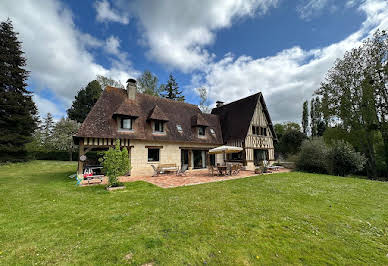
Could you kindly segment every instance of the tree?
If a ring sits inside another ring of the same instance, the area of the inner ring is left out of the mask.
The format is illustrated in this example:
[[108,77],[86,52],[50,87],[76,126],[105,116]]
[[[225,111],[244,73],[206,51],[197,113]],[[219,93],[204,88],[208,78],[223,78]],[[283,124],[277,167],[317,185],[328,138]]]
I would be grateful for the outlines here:
[[23,68],[27,65],[21,49],[21,43],[17,38],[17,33],[14,32],[12,22],[9,20],[0,23],[0,133],[0,160],[16,160],[25,160],[27,155],[26,148],[26,144],[32,141],[32,136],[37,126],[37,109],[32,99],[31,92],[26,89],[26,81],[28,77],[28,72]]
[[311,136],[312,138],[316,136],[317,128],[315,113],[315,100],[316,99],[312,98],[310,104],[310,126]]
[[344,129],[350,134],[357,136],[356,146],[362,150],[367,158],[367,174],[369,178],[376,178],[375,138],[378,130],[382,135],[387,134],[384,141],[386,148],[386,168],[388,173],[388,137],[386,116],[388,116],[387,109],[388,97],[387,88],[388,84],[387,80],[388,42],[387,34],[384,32],[377,31],[372,38],[368,39],[360,46],[346,53],[342,59],[338,59],[332,68],[328,72],[324,81],[316,92],[317,95],[323,96],[322,107],[325,117],[329,117],[336,122],[336,126]]
[[163,84],[160,86],[161,96],[165,98],[174,100],[179,101],[184,101],[185,99],[184,95],[182,95],[182,91],[179,91],[179,87],[175,79],[171,73],[169,76],[169,79],[167,83],[168,84]]
[[282,137],[279,142],[279,148],[281,153],[286,156],[296,154],[300,149],[301,143],[302,145],[303,140],[307,139],[307,136],[299,130],[289,129],[291,130],[286,131]]
[[309,120],[308,115],[309,117],[308,110],[308,101],[305,101],[303,104],[302,122],[302,124],[303,132],[306,136],[308,132],[308,126]]
[[206,88],[197,88],[197,90],[199,94],[200,98],[200,102],[199,107],[201,111],[205,113],[209,113],[211,112],[211,108],[209,107],[208,100],[208,94]]
[[71,107],[67,111],[68,117],[72,120],[82,123],[102,93],[102,89],[100,83],[96,80],[92,80],[94,81],[89,82],[86,87],[78,91],[77,95],[76,95]]
[[146,70],[145,70],[141,76],[139,77],[137,81],[138,87],[139,92],[155,96],[159,96],[159,90],[157,86],[158,86],[158,80],[157,76],[153,75],[150,71]]
[[120,176],[128,173],[130,169],[130,163],[128,155],[128,152],[126,148],[120,149],[120,144],[119,140],[116,140],[115,148],[109,148],[109,150],[105,152],[103,157],[100,161],[102,165],[105,172],[109,179],[108,186],[111,187],[119,186],[122,184],[116,179]]
[[122,85],[121,82],[115,80],[111,78],[100,75],[97,75],[96,79],[99,83],[102,89],[105,89],[106,86],[108,86],[120,88],[124,89],[123,83]]
[[53,147],[53,132],[55,124],[52,116],[51,113],[47,113],[46,117],[44,118],[43,123],[40,129],[41,130],[41,134],[42,146],[47,150]]
[[61,151],[67,151],[69,154],[69,158],[71,162],[72,159],[72,152],[76,151],[76,147],[74,144],[72,136],[76,134],[79,128],[80,124],[75,121],[68,118],[63,118],[58,122],[56,123],[52,134],[53,144],[54,148]]

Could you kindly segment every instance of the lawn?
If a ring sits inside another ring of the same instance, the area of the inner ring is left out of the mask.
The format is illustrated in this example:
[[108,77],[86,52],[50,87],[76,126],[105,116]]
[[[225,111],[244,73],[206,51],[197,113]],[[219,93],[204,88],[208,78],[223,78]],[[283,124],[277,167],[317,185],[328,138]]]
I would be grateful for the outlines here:
[[127,183],[124,191],[106,192],[103,187],[76,187],[74,181],[67,177],[76,170],[76,163],[65,162],[33,161],[33,162],[0,166],[0,264],[142,264],[146,263],[179,265],[220,264],[388,264],[388,183],[352,178],[344,178],[295,172],[270,175],[170,189],[163,189],[144,182]]

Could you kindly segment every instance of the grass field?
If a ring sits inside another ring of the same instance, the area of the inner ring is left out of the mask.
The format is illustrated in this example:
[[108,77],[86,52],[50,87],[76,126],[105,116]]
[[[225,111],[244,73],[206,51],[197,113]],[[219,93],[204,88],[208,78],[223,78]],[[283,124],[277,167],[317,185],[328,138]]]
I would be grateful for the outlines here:
[[298,173],[277,174],[171,189],[163,189],[144,182],[127,183],[124,191],[106,192],[103,187],[76,187],[74,181],[67,177],[76,170],[76,163],[61,162],[35,161],[27,163],[0,166],[0,264],[142,264],[146,263],[178,265],[187,264],[334,264],[388,264],[388,183],[351,178],[343,178],[321,175]]

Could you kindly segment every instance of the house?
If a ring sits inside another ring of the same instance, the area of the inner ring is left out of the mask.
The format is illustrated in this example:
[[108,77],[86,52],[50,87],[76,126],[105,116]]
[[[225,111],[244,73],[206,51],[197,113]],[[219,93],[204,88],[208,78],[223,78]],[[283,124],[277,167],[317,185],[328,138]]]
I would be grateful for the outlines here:
[[[128,149],[132,168],[131,175],[148,175],[153,173],[151,166],[163,163],[173,163],[177,165],[188,164],[190,169],[205,168],[208,163],[214,164],[225,160],[239,162],[249,169],[254,169],[255,165],[263,160],[274,161],[274,148],[273,143],[276,137],[268,111],[261,93],[227,104],[217,101],[217,107],[212,110],[211,114],[202,113],[198,106],[136,92],[136,80],[129,78],[126,89],[106,87],[73,139],[79,147],[80,158],[78,171],[82,173],[85,162],[85,154],[92,150],[103,150],[113,146],[115,140],[119,140],[121,146]],[[230,155],[226,158],[221,155],[210,157],[210,161],[206,160],[208,150],[224,144],[243,147],[243,152]]]

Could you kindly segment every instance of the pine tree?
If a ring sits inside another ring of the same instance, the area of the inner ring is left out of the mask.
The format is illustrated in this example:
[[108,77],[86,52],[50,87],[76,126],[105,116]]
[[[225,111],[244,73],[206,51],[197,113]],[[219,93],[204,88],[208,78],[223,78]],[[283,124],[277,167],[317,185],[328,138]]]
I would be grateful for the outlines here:
[[72,120],[82,123],[83,122],[94,105],[96,103],[102,92],[101,84],[96,80],[92,80],[94,81],[89,82],[87,86],[79,91],[74,100],[71,107],[67,111],[68,117]]
[[310,104],[310,116],[311,120],[310,123],[311,133],[311,137],[315,137],[317,132],[317,126],[315,112],[315,107],[316,107],[315,103],[315,99],[313,98],[312,97]]
[[171,73],[169,76],[170,77],[166,85],[162,84],[160,88],[161,94],[162,97],[175,100],[178,101],[184,101],[185,99],[186,98],[182,95],[182,91],[179,91],[179,87],[175,79]]
[[53,146],[53,132],[55,124],[52,116],[51,113],[47,113],[47,115],[44,119],[43,123],[41,127],[41,131],[42,145],[48,150],[52,148]]
[[308,129],[309,116],[308,111],[308,101],[305,101],[303,104],[302,122],[302,126],[303,132],[307,137]]
[[32,141],[32,136],[37,125],[37,110],[32,98],[31,92],[26,89],[26,81],[28,77],[28,72],[24,69],[26,65],[26,60],[21,49],[21,43],[17,38],[17,34],[14,30],[11,20],[9,20],[0,23],[0,133],[0,160],[7,161],[17,161],[26,159],[27,154],[25,145]]

